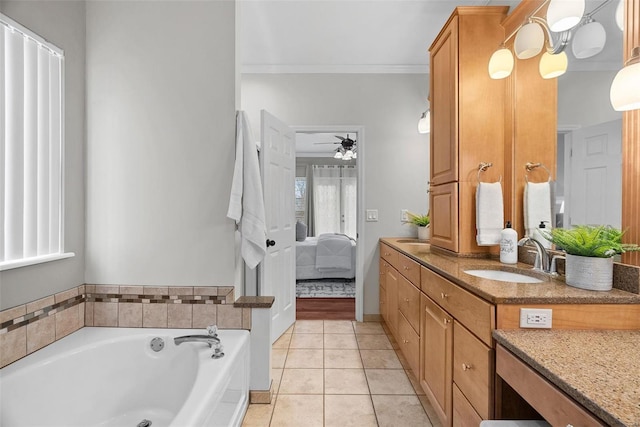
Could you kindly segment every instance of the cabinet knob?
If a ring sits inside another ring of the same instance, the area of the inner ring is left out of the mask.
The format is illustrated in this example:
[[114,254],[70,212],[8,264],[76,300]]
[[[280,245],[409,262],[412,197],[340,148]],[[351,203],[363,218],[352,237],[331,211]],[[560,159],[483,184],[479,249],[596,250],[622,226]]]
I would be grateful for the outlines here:
[[444,324],[446,325],[450,323],[451,321],[450,319],[446,318],[444,318],[443,321]]
[[409,270],[409,267],[405,266],[403,266],[403,268],[405,271]]
[[405,298],[404,301],[408,303],[409,303],[410,299],[409,298]]
[[443,299],[448,298],[449,295],[443,292],[441,294],[441,298]]
[[408,344],[410,342],[408,340],[404,339],[403,340],[404,344]]
[[462,367],[463,371],[471,370],[472,369],[472,365],[468,365],[464,363],[462,363]]

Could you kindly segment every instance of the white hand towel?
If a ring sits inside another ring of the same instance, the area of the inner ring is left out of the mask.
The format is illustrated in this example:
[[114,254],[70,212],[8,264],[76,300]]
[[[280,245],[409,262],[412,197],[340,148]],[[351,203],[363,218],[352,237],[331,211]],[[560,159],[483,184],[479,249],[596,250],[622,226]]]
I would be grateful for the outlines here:
[[491,183],[479,182],[476,192],[476,224],[477,232],[476,241],[479,246],[488,246],[500,244],[500,234],[504,226],[503,199],[502,188],[500,182]]
[[539,225],[541,221],[547,221],[547,228],[550,228],[552,224],[552,211],[551,202],[552,194],[550,182],[534,183],[529,182],[525,184],[524,197],[524,218],[525,232],[527,236],[532,237],[534,231]]
[[262,186],[256,143],[253,137],[245,111],[238,111],[236,119],[236,155],[232,185],[227,216],[238,223],[241,236],[241,254],[248,267],[253,269],[261,262],[266,253],[266,219]]

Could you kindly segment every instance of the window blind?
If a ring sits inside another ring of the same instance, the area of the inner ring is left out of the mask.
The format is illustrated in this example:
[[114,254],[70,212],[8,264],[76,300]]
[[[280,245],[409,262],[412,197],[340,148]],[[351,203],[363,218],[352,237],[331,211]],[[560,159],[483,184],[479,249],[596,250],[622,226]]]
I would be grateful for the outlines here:
[[4,15],[0,14],[0,207],[0,232],[3,243],[0,247],[0,267],[21,260],[35,259],[63,252],[62,224],[63,176],[63,84],[64,56],[63,51]]

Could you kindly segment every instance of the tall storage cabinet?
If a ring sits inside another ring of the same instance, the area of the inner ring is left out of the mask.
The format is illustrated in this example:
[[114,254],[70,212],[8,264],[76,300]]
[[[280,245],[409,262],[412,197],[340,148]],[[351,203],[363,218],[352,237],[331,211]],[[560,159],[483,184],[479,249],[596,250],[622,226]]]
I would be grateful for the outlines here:
[[494,165],[482,176],[482,180],[497,181],[502,173],[504,161],[505,82],[501,80],[493,80],[489,77],[487,68],[488,60],[504,38],[504,30],[501,24],[508,12],[508,7],[457,7],[430,48],[431,128],[430,179],[431,245],[460,253],[487,253],[489,248],[477,246],[475,242],[475,192],[478,180],[478,165],[483,162]]

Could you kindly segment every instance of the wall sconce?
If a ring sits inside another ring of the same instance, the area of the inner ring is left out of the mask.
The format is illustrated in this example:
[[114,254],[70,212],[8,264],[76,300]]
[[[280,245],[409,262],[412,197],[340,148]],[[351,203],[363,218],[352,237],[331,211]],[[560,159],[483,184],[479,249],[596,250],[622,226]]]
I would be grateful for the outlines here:
[[626,61],[625,65],[616,75],[613,81],[610,91],[610,98],[613,108],[617,111],[626,111],[640,109],[640,86],[638,83],[640,80],[640,47],[636,46],[632,51],[631,57]]
[[430,109],[427,109],[426,111],[422,113],[420,120],[419,118],[418,127],[418,132],[421,134],[425,134],[430,133]]
[[[611,0],[605,0],[585,16],[585,0],[547,0],[536,9],[519,28],[509,35],[491,57],[488,68],[489,74],[492,79],[500,79],[508,77],[513,69],[513,55],[510,50],[505,47],[506,42],[515,36],[513,49],[518,59],[527,59],[535,57],[546,47],[546,51],[540,58],[539,70],[542,77],[546,79],[558,77],[566,72],[568,64],[567,54],[563,52],[570,41],[575,30],[575,35],[572,47],[574,53],[577,58],[588,58],[602,51],[606,40],[606,34],[602,25],[593,19],[594,15]],[[534,16],[549,2],[546,18]]]

